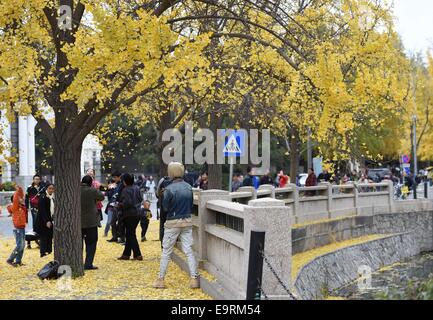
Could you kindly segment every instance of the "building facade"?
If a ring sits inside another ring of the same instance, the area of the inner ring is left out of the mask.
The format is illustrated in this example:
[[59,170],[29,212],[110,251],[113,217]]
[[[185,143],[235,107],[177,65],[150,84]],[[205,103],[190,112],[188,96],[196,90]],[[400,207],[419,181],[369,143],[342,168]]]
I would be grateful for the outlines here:
[[[33,176],[37,173],[36,160],[35,128],[38,122],[31,116],[18,116],[16,123],[9,123],[2,113],[0,119],[2,129],[1,136],[1,140],[3,144],[8,146],[0,156],[0,165],[2,166],[1,177],[1,182],[13,181],[24,186],[31,184]],[[95,136],[89,134],[84,141],[81,159],[81,172],[83,176],[88,168],[95,168],[97,179],[101,179],[101,159],[102,147]],[[9,163],[8,158],[14,154],[17,156],[17,162],[13,164]]]

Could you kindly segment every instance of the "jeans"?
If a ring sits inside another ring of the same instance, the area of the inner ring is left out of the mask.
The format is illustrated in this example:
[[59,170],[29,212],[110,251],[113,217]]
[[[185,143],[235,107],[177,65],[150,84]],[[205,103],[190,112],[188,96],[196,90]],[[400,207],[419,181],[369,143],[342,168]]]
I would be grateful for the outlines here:
[[129,257],[131,256],[131,252],[133,252],[134,259],[135,258],[141,256],[141,252],[139,246],[136,235],[136,229],[140,220],[141,219],[137,216],[128,216],[130,217],[125,217],[123,220],[126,230],[126,237],[125,248],[123,254],[123,256]]
[[35,228],[36,222],[38,210],[33,208],[29,211],[31,212],[32,220],[32,229],[34,232]]
[[15,261],[19,265],[22,261],[23,256],[25,247],[25,229],[16,229],[13,231],[16,242],[16,247],[13,251],[8,260],[8,261],[13,262]]
[[98,227],[92,227],[94,228],[90,228],[82,229],[82,236],[85,243],[86,249],[86,255],[84,267],[89,268],[93,266],[93,263],[96,251],[98,238]]
[[107,236],[110,229],[111,224],[113,217],[113,209],[108,209],[107,212],[107,220],[104,232],[104,235]]
[[192,227],[187,227],[183,228],[165,228],[163,243],[163,249],[161,257],[160,271],[159,275],[160,279],[165,277],[172,253],[176,244],[178,238],[180,238],[182,249],[186,256],[188,264],[191,277],[195,278],[198,277],[198,272],[196,260],[192,249],[193,241]]

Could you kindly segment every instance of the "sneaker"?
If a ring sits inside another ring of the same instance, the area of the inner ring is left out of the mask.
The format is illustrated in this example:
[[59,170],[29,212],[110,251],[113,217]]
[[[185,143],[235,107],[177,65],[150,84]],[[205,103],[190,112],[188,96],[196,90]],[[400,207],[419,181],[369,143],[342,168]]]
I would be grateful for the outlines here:
[[199,289],[200,287],[200,278],[198,277],[192,277],[190,281],[190,283],[189,287],[192,289]]
[[158,278],[155,282],[154,281],[153,288],[158,289],[166,289],[166,287],[164,283],[164,279]]

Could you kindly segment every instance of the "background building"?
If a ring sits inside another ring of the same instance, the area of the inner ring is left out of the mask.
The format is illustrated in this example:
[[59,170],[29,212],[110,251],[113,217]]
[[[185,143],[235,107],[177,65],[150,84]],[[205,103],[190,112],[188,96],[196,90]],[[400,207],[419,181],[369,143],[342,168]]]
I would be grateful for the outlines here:
[[[37,172],[39,168],[36,167],[36,155],[35,130],[37,123],[35,119],[31,116],[18,116],[16,123],[9,123],[2,113],[0,120],[2,131],[0,134],[0,139],[5,146],[7,146],[2,154],[0,154],[0,161],[2,168],[1,182],[12,181],[25,186],[31,184],[32,178]],[[81,161],[81,172],[83,176],[88,168],[95,168],[97,179],[101,179],[101,155],[102,147],[95,136],[90,135],[84,140]],[[7,159],[15,155],[17,158],[17,162],[13,164],[9,163]]]

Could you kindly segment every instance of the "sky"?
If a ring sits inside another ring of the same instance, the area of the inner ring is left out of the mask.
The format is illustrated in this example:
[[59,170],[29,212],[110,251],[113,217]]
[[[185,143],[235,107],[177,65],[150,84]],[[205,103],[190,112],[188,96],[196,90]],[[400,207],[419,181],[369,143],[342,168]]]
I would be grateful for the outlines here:
[[396,18],[395,25],[396,25],[396,29],[402,37],[405,48],[409,52],[422,52],[424,55],[428,49],[433,47],[433,0],[394,0],[394,14]]

